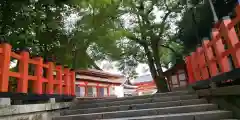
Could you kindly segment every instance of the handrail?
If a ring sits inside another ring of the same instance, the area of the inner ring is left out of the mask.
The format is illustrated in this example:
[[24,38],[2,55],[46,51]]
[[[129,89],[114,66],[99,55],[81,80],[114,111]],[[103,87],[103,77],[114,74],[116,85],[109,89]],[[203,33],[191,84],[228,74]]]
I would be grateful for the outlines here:
[[[4,44],[0,44],[0,92],[9,92],[8,89],[10,84],[9,82],[9,78],[11,77],[16,78],[17,82],[17,89],[14,93],[28,93],[28,87],[32,87],[33,93],[41,95],[42,94],[48,94],[50,95],[55,94],[60,95],[75,96],[75,72],[69,68],[64,68],[64,67],[60,65],[54,66],[56,65],[52,62],[43,63],[43,58],[41,57],[30,58],[29,52],[25,51],[21,51],[20,53],[16,53],[12,51],[11,52],[12,47],[11,45],[7,43],[2,43]],[[11,58],[16,59],[17,59],[19,64],[17,70],[18,68],[17,72],[10,71]],[[29,64],[33,65],[35,70],[33,76],[32,74],[30,75],[29,67],[30,65]],[[32,81],[34,86],[29,86],[28,81]],[[43,73],[44,72],[48,75],[44,79]],[[43,84],[46,84],[46,90],[44,87],[43,89]]]
[[[221,25],[217,28],[213,28],[211,33],[212,37],[211,39],[205,38],[203,40],[202,46],[198,47],[196,51],[191,53],[191,55],[187,56],[185,60],[188,76],[188,80],[189,84],[193,84],[199,81],[204,80],[209,80],[215,76],[220,75],[218,74],[226,73],[230,71],[234,68],[240,68],[240,42],[239,40],[240,30],[239,26],[235,26],[239,24],[240,24],[240,4],[238,4],[235,9],[236,15],[236,17],[231,19],[230,17],[224,17],[220,24]],[[229,57],[233,58],[232,59],[233,67],[230,63],[231,59]],[[237,28],[238,32],[234,29]]]

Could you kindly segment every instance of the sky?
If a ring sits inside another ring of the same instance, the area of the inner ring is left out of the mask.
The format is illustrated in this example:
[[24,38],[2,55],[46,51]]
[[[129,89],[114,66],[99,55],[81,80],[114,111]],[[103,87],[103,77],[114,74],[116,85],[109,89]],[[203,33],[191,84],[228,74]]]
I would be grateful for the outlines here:
[[[102,69],[107,72],[113,73],[116,74],[123,74],[116,68],[118,67],[113,66],[117,63],[115,62],[111,62],[106,60],[102,60],[104,61],[97,62],[97,65]],[[139,63],[139,64],[136,69],[136,71],[138,74],[138,76],[141,76],[151,74],[149,70],[149,68],[147,64]],[[162,67],[163,71],[167,70],[164,68],[163,68]]]
[[[118,67],[115,67],[116,62],[111,62],[106,60],[102,60],[104,61],[97,62],[97,65],[102,69],[105,71],[117,74],[123,74],[116,68]],[[137,66],[136,71],[138,74],[138,75],[142,76],[140,75],[150,74],[149,70],[148,67],[149,68],[147,64],[143,64],[141,63]],[[147,69],[147,72],[146,70]]]

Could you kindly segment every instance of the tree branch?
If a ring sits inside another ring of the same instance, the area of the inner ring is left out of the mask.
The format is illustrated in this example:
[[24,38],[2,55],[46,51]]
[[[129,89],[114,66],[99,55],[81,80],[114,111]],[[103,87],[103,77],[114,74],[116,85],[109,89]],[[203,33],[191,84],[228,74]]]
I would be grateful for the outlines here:
[[169,38],[168,39],[167,43],[172,43],[173,42],[179,44],[183,44],[181,42],[177,41],[176,41],[179,37],[180,39],[179,35],[175,35],[172,37],[169,35],[165,35]]
[[156,0],[152,1],[149,11],[148,9],[146,13],[148,15],[153,11],[154,7],[154,4],[158,1]]
[[177,54],[177,53],[174,49],[169,46],[164,45],[160,45],[160,47],[162,47],[166,48],[170,50],[175,54]]
[[153,8],[154,4],[153,2],[152,2],[149,8],[150,9],[144,8],[144,3],[143,2],[145,1],[141,1],[141,3],[140,3],[142,7],[140,8],[139,9],[139,13],[141,14],[138,14],[142,17],[142,21],[143,20],[147,23],[145,24],[144,25],[148,24],[146,25],[150,26],[151,24],[151,23],[148,18],[150,13],[153,11],[154,7]]
[[93,67],[98,70],[102,70],[95,62],[87,53],[86,56]]
[[163,33],[164,33],[164,29],[166,21],[169,16],[173,11],[174,13],[174,9],[176,9],[179,5],[179,3],[178,3],[172,7],[170,8],[166,3],[167,0],[164,0],[164,1],[166,8],[167,13],[165,14],[163,18],[161,23],[160,24],[160,32],[158,36],[161,38]]
[[164,33],[164,29],[166,21],[169,16],[172,12],[171,10],[167,12],[164,16],[161,23],[160,24],[160,32],[158,36],[161,38],[162,34]]
[[143,46],[148,44],[145,42],[147,41],[141,40],[139,39],[134,36],[126,36],[127,38],[136,42],[137,43],[138,43]]
[[92,65],[95,69],[99,70],[102,70],[94,61]]
[[[145,1],[141,1],[140,3],[140,7],[137,7],[138,11],[138,15],[136,16],[138,16],[138,20],[140,20],[139,16],[141,16],[142,20],[143,21],[138,21],[141,23],[140,28],[144,26],[145,26],[145,22],[148,24],[150,24],[150,22],[148,18],[148,14],[145,14],[145,9],[147,8],[144,8],[144,3],[143,2]],[[148,11],[146,12],[150,12],[152,11]]]

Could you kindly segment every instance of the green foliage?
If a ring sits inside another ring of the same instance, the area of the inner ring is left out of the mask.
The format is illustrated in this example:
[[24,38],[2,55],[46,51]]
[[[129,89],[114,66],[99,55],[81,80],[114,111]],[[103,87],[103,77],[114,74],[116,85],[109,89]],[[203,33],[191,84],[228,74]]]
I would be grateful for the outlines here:
[[183,59],[183,54],[182,54],[184,50],[183,45],[179,43],[174,42],[168,43],[170,45],[166,45],[170,47],[169,48],[163,47],[161,48],[161,52],[159,53],[160,55],[161,63],[162,67],[166,68],[167,69],[176,64],[177,64],[178,60],[183,60],[184,58]]
[[163,91],[167,91],[166,84],[163,79],[163,74],[162,67],[168,67],[171,62],[173,64],[174,60],[182,51],[181,43],[174,43],[176,31],[177,30],[173,27],[177,24],[175,24],[178,20],[177,18],[181,16],[182,10],[184,6],[180,4],[181,1],[172,0],[168,1],[164,0],[160,1],[156,0],[133,0],[129,1],[122,1],[122,2],[118,11],[120,21],[119,25],[124,29],[123,35],[126,36],[118,43],[118,47],[121,48],[122,52],[120,56],[119,65],[119,69],[126,71],[135,71],[136,66],[140,63],[144,63],[148,64],[153,78],[157,84],[158,88]]
[[[177,47],[182,45],[181,44],[175,45],[175,43],[170,42],[169,36],[173,36],[175,34],[174,30],[169,26],[174,26],[175,20],[180,14],[183,6],[179,5],[178,1],[166,1],[146,0],[141,1],[135,0],[137,1],[125,1],[122,5],[122,11],[124,11],[124,17],[130,15],[127,19],[123,18],[122,20],[122,24],[124,28],[127,32],[126,37],[133,41],[124,40],[123,44],[129,44],[120,47],[124,50],[122,59],[126,59],[126,56],[130,57],[131,55],[135,62],[148,63],[146,56],[146,52],[142,45],[143,43],[149,46],[150,50],[153,51],[153,47],[152,44],[157,44],[157,48],[160,49],[159,54],[162,63],[169,63],[173,62],[175,54],[177,53],[171,51],[174,50],[180,49]],[[162,45],[167,46],[162,48]],[[161,13],[157,12],[161,10]],[[177,52],[180,53],[181,50]]]
[[210,37],[211,27],[212,27],[213,19],[209,4],[207,3],[203,4],[200,4],[193,8],[187,8],[183,14],[183,16],[181,20],[178,25],[179,30],[180,28],[178,35],[179,33],[179,39],[183,42],[185,53],[188,53],[195,50],[196,46],[202,42],[202,38],[206,37]]
[[[67,65],[74,68],[86,68],[94,66],[97,67],[94,60],[105,59],[107,54],[115,54],[111,51],[117,51],[115,40],[120,38],[118,31],[112,30],[116,17],[114,13],[116,11],[117,3],[110,0],[85,0],[81,1],[71,0],[21,0],[21,2],[16,0],[0,0],[0,34],[6,38],[12,45],[15,50],[16,50],[28,47],[32,55],[40,55],[45,58],[52,57],[56,58],[56,61],[64,65]],[[72,16],[76,17],[70,21],[66,21]],[[90,49],[90,53],[87,51]],[[102,57],[96,57],[102,55]]]

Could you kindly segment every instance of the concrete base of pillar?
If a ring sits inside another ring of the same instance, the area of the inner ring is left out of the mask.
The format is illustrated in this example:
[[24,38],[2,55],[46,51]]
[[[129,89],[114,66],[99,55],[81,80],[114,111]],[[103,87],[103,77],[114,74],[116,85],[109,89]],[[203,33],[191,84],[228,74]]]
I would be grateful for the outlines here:
[[6,106],[11,105],[11,99],[9,98],[0,98],[0,106]]
[[211,82],[210,86],[212,89],[216,89],[217,87],[217,86],[215,82]]
[[13,104],[19,105],[23,104],[23,101],[21,100],[15,100],[14,99]]
[[49,103],[56,103],[56,102],[55,98],[50,98],[49,101]]

